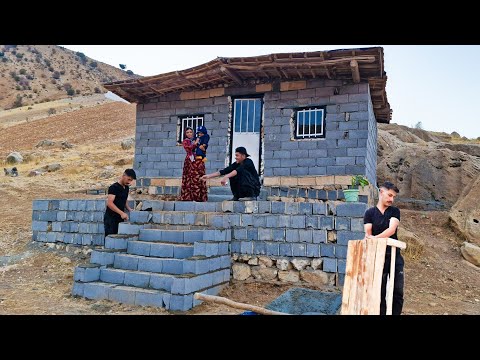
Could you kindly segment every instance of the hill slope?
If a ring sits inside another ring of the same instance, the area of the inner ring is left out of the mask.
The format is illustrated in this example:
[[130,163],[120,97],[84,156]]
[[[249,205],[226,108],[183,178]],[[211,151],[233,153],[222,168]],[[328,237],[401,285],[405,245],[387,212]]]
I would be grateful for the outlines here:
[[72,51],[55,45],[0,45],[0,109],[5,109],[65,98],[79,94],[86,95],[107,91],[102,87],[102,83],[133,78],[138,76],[90,58],[81,53]]

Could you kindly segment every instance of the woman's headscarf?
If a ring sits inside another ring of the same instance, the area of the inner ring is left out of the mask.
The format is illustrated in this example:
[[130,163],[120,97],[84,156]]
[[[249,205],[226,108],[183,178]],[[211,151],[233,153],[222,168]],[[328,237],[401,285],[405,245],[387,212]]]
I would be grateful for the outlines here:
[[[194,130],[190,127],[186,127],[184,131],[184,139],[188,138],[186,134],[186,133],[188,130],[192,130],[193,133]],[[193,134],[193,138],[194,136],[196,134]]]

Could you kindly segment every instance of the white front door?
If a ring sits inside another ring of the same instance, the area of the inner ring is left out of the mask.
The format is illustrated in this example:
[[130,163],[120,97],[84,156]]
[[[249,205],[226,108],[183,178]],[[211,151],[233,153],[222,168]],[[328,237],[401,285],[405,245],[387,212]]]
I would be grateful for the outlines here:
[[232,136],[232,153],[231,158],[232,162],[235,161],[235,149],[241,146],[245,147],[258,172],[260,172],[260,139],[262,103],[261,98],[242,98],[233,100],[234,102]]

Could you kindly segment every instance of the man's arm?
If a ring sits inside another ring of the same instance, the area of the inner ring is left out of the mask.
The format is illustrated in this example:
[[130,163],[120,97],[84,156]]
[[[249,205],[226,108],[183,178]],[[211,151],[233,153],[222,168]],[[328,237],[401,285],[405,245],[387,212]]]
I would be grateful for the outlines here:
[[373,236],[372,235],[372,225],[373,227],[372,223],[366,223],[368,224],[364,224],[365,238]]
[[392,217],[391,219],[390,217],[389,228],[384,231],[381,233],[375,236],[370,236],[373,238],[389,238],[393,235],[395,234],[396,230],[399,225],[400,221],[396,218]]
[[217,172],[210,174],[205,175],[200,178],[203,180],[204,180],[220,176],[221,175],[220,172],[217,171]]
[[237,170],[233,170],[233,171],[225,175],[224,176],[221,181],[221,183],[224,187],[225,186],[228,179],[237,175]]
[[119,209],[114,203],[114,200],[116,195],[112,194],[108,194],[107,201],[107,207],[109,208],[116,213],[120,215],[123,220],[128,220],[128,215],[124,212]]

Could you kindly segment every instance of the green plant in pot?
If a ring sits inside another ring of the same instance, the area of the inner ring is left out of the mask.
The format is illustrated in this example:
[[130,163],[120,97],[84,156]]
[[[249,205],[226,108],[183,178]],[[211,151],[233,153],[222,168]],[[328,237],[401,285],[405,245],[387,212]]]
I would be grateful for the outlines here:
[[363,191],[364,186],[370,185],[369,184],[369,182],[364,176],[360,175],[355,175],[357,176],[352,176],[351,183],[351,185],[349,185],[349,189],[343,191],[345,196],[345,200],[348,202],[358,202],[359,188],[360,187],[361,187]]

